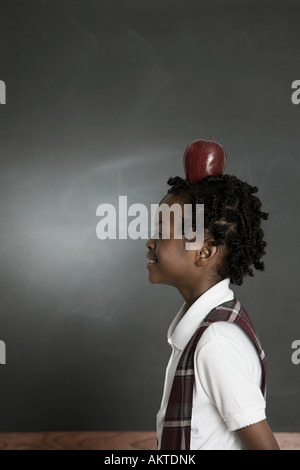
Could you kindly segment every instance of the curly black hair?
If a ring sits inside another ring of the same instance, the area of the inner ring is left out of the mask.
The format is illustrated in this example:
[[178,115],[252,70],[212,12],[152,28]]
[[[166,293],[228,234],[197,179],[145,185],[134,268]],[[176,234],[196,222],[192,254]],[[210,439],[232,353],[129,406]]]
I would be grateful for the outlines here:
[[226,245],[227,249],[218,273],[222,279],[229,277],[232,284],[242,285],[244,276],[254,276],[252,265],[257,270],[263,271],[265,267],[261,259],[265,252],[266,244],[261,226],[262,219],[268,220],[268,213],[261,211],[261,201],[254,195],[259,189],[239,180],[236,176],[226,175],[220,176],[210,176],[198,183],[192,183],[178,176],[169,178],[168,183],[171,187],[167,194],[173,194],[181,198],[182,202],[192,204],[194,212],[197,204],[204,204],[204,226],[215,241],[215,245]]

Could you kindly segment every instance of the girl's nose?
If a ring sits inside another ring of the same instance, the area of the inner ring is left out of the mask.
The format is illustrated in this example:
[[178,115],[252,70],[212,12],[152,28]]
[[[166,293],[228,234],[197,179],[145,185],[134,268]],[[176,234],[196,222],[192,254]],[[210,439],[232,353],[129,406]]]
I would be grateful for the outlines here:
[[147,241],[146,246],[147,248],[153,250],[154,250],[156,245],[155,240],[156,239],[151,238]]

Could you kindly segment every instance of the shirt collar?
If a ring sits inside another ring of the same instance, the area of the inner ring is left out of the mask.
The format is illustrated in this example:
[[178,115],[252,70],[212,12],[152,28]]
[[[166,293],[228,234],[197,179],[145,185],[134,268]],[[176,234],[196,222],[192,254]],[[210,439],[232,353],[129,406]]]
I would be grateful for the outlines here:
[[198,298],[188,310],[185,302],[172,322],[168,331],[168,342],[179,350],[183,350],[192,336],[208,313],[214,308],[222,303],[233,299],[234,297],[233,291],[229,287],[230,279],[224,279],[212,287]]

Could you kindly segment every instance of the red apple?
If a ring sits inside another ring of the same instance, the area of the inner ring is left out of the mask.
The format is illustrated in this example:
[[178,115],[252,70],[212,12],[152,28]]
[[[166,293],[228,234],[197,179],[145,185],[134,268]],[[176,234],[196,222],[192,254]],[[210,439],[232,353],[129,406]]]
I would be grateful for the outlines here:
[[226,164],[227,158],[223,147],[219,143],[212,140],[195,140],[186,149],[183,157],[183,161],[186,177],[187,180],[194,183],[201,181],[208,176],[218,176],[223,174]]

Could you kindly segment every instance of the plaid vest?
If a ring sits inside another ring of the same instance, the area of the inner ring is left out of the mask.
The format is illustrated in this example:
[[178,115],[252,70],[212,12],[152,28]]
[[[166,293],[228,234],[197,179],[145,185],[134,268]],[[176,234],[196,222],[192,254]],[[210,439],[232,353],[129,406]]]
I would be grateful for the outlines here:
[[247,313],[238,300],[235,299],[221,304],[209,312],[183,351],[176,370],[167,408],[163,428],[161,444],[161,450],[190,450],[191,420],[193,403],[194,373],[194,354],[197,344],[205,330],[212,324],[219,321],[225,321],[238,324],[252,340],[258,352],[262,365],[262,378],[261,391],[265,397],[266,391],[266,366],[265,355],[263,351],[253,325]]

